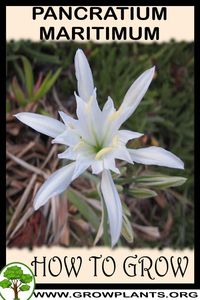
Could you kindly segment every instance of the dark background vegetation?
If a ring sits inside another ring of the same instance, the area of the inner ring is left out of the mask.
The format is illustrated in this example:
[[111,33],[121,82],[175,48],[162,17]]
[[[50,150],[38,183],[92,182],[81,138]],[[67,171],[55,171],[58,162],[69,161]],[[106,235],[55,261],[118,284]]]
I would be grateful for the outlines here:
[[[156,75],[139,107],[125,124],[123,128],[145,133],[145,136],[132,144],[133,147],[141,147],[152,145],[161,146],[179,156],[185,163],[185,171],[151,166],[147,167],[135,165],[126,170],[127,174],[132,174],[131,172],[155,171],[164,174],[187,177],[186,183],[179,187],[159,192],[157,197],[140,200],[124,195],[124,199],[131,212],[130,218],[133,222],[132,226],[135,233],[135,240],[132,247],[146,247],[151,246],[180,248],[193,247],[193,239],[194,211],[193,207],[194,189],[194,117],[194,96],[193,92],[194,86],[193,76],[194,60],[193,55],[194,47],[193,43],[177,43],[173,41],[163,44],[152,44],[146,45],[135,43],[107,44],[47,43],[33,43],[29,41],[20,41],[7,43],[7,137],[9,154],[8,158],[7,179],[7,226],[11,223],[7,237],[9,246],[30,246],[55,243],[73,246],[87,245],[91,246],[95,236],[95,231],[91,227],[91,215],[87,217],[72,196],[68,195],[69,202],[65,208],[68,213],[62,217],[65,229],[62,238],[52,239],[55,234],[55,214],[60,209],[37,212],[25,219],[19,230],[12,235],[9,233],[15,225],[26,213],[35,191],[34,186],[26,201],[19,207],[20,200],[34,171],[29,170],[25,179],[15,172],[17,167],[23,171],[23,166],[17,166],[17,162],[12,156],[22,158],[32,165],[39,167],[45,159],[52,146],[47,138],[34,132],[14,119],[12,115],[19,111],[31,111],[48,114],[57,118],[57,110],[64,108],[73,115],[76,108],[74,98],[74,92],[77,88],[73,62],[77,48],[82,48],[88,58],[92,69],[99,102],[102,108],[109,94],[118,108],[127,90],[135,79],[144,71],[154,65],[156,66]],[[12,89],[13,80],[16,80],[23,91],[24,88],[22,64],[20,58],[21,54],[28,59],[32,66],[35,81],[40,83],[38,78],[50,70],[54,73],[62,66],[62,70],[53,88],[43,97],[36,101],[28,101],[22,106],[13,94]],[[73,188],[86,198],[98,198],[88,177],[74,183]],[[25,145],[37,138],[37,147],[41,143],[40,150],[30,146],[28,156],[24,157],[20,154]],[[34,236],[34,240],[27,240],[26,230]],[[49,174],[56,168],[47,162]],[[46,220],[49,214],[53,215],[51,225]],[[18,206],[18,215],[12,216]],[[121,245],[128,245],[122,238]],[[40,229],[40,235],[38,238],[37,225]],[[43,182],[45,178],[39,178],[39,183]],[[33,153],[37,153],[38,157],[34,158]],[[91,194],[87,193],[87,189],[91,190]],[[47,233],[50,227],[54,229]],[[92,209],[96,213],[93,204]],[[93,227],[97,226],[92,223]]]

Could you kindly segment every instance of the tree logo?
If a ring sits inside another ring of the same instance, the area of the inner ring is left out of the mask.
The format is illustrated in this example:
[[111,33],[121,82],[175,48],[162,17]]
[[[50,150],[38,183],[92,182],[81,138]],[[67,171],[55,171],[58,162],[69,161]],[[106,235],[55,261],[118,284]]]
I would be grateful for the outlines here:
[[25,265],[26,264],[15,262],[17,263],[11,263],[7,265],[1,270],[0,275],[0,295],[3,299],[8,300],[26,300],[30,299],[33,294],[35,287],[35,279],[33,273],[30,268]]

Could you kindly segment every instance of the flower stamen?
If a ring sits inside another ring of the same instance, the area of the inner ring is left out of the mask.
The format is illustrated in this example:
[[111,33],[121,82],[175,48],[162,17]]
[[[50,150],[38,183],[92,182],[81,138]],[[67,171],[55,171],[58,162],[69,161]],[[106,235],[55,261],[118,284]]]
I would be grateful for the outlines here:
[[95,159],[99,160],[99,159],[103,158],[101,157],[108,153],[112,151],[114,149],[111,147],[106,147],[102,149],[96,154]]
[[75,151],[81,148],[85,143],[84,141],[81,141],[75,145],[73,149]]

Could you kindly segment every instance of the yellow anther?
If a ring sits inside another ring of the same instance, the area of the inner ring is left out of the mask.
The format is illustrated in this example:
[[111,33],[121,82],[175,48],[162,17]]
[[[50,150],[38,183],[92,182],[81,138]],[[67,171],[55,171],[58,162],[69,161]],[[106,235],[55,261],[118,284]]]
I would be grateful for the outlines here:
[[112,113],[108,118],[109,121],[114,121],[115,120],[122,114],[123,110],[121,107],[119,110]]
[[82,147],[85,143],[83,142],[85,141],[81,141],[75,145],[73,149],[75,151]]
[[111,147],[106,147],[102,149],[97,153],[95,158],[98,160],[103,156],[113,150],[113,148]]

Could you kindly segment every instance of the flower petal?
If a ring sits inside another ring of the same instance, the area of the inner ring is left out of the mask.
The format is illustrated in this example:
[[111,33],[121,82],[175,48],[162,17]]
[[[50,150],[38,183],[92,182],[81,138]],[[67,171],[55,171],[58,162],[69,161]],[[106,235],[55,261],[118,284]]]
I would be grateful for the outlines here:
[[61,122],[57,120],[50,117],[41,115],[39,114],[26,112],[22,112],[15,115],[15,117],[23,123],[27,125],[37,131],[46,135],[54,138],[63,132],[66,128],[66,126]]
[[77,132],[82,136],[84,140],[86,140],[91,144],[95,144],[96,142],[94,131],[99,126],[101,125],[95,126],[101,122],[98,122],[98,121],[100,114],[100,110],[98,106],[98,104],[96,100],[96,90],[95,88],[87,103],[85,102],[75,93],[75,95],[77,106],[76,112],[78,119],[76,127]]
[[94,174],[98,174],[103,171],[104,166],[103,165],[103,160],[94,160],[94,161],[91,165],[93,175]]
[[75,160],[77,156],[77,155],[73,149],[72,147],[68,147],[64,152],[58,154],[58,158],[63,159]]
[[119,132],[119,135],[120,141],[124,143],[125,145],[129,140],[133,139],[138,138],[144,135],[141,133],[136,132],[127,130],[119,130],[118,134]]
[[84,159],[85,160],[78,160],[76,161],[76,165],[73,176],[72,180],[76,179],[78,177],[90,166],[91,162],[92,161],[88,160]]
[[116,148],[113,153],[114,157],[121,160],[124,160],[132,164],[133,164],[131,156],[128,150],[125,146],[120,146],[122,147],[116,147]]
[[108,98],[105,104],[104,105],[102,110],[104,118],[106,119],[109,115],[115,112],[114,103],[111,97],[109,95]]
[[111,239],[112,247],[118,242],[121,232],[122,224],[122,208],[121,201],[115,186],[111,175],[109,171],[105,170],[102,172],[101,189],[107,209],[110,228]]
[[145,94],[153,78],[155,70],[155,67],[152,67],[141,74],[137,80],[135,81],[134,82],[128,90],[121,105],[119,109],[120,110],[122,111],[128,107],[130,107],[129,108],[128,112],[126,109],[126,119],[128,119],[130,117],[137,107]]
[[38,191],[34,200],[34,204],[33,205],[35,210],[39,209],[42,206],[52,197],[57,195],[63,192],[69,185],[71,183],[75,168],[75,163],[72,163],[68,165],[64,167],[63,167],[55,172],[50,176],[48,178]]
[[80,137],[76,132],[75,130],[71,129],[66,129],[64,132],[57,136],[56,137],[53,141],[52,139],[52,144],[58,143],[59,144],[63,144],[69,146],[73,146],[77,144],[79,141],[80,143]]
[[168,167],[173,168],[184,169],[184,164],[182,160],[177,157],[177,156],[166,150],[160,147],[152,146],[150,147],[138,149],[129,149],[129,152],[133,161],[137,163],[140,163],[148,165],[156,165]]
[[71,128],[75,127],[75,126],[77,122],[78,121],[65,113],[61,111],[59,111],[59,114],[66,126],[70,127]]
[[112,157],[105,157],[103,160],[104,169],[113,171],[114,172],[118,174],[120,174],[120,172],[118,168],[116,166],[115,159]]
[[79,49],[76,51],[75,60],[75,66],[76,76],[78,83],[78,91],[79,95],[83,100],[87,102],[92,94],[94,87],[93,78],[91,70],[87,59],[85,55],[81,49]]

